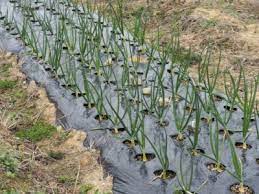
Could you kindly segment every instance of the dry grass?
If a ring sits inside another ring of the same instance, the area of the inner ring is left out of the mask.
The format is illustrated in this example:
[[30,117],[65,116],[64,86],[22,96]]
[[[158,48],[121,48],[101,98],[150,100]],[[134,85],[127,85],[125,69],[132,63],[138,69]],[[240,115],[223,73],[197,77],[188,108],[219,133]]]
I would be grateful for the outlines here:
[[19,70],[19,62],[16,56],[9,53],[0,53],[0,74],[1,80],[11,80],[17,82],[14,88],[7,89],[0,91],[0,189],[1,193],[5,191],[32,192],[57,193],[94,193],[97,189],[100,193],[105,192],[111,192],[112,186],[112,177],[106,175],[101,165],[98,161],[100,154],[97,150],[88,149],[83,146],[83,142],[87,136],[84,132],[74,130],[64,131],[61,126],[57,128],[57,132],[50,138],[35,143],[25,140],[17,139],[15,133],[23,129],[27,129],[34,125],[35,122],[40,121],[54,124],[56,116],[56,110],[54,104],[49,101],[45,90],[39,87],[33,82],[26,84],[24,75]]

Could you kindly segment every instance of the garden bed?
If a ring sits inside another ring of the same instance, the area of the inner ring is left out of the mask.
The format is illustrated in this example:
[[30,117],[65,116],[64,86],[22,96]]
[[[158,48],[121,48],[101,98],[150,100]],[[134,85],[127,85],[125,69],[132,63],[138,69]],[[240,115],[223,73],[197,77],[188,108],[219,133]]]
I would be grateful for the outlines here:
[[[50,97],[64,116],[62,120],[66,127],[85,131],[89,134],[85,146],[95,146],[101,150],[103,160],[109,173],[114,176],[113,193],[171,193],[175,191],[202,193],[231,193],[230,189],[250,193],[254,193],[259,190],[257,174],[258,166],[258,138],[257,127],[258,111],[254,110],[255,99],[251,97],[257,88],[258,78],[253,85],[244,85],[250,88],[241,95],[238,84],[243,83],[244,77],[240,73],[240,83],[233,82],[232,90],[226,89],[227,95],[219,94],[215,89],[215,83],[218,77],[212,78],[207,75],[208,64],[204,62],[200,64],[199,83],[192,79],[188,74],[189,63],[181,64],[174,64],[170,62],[177,55],[177,40],[173,40],[172,46],[160,51],[156,44],[146,45],[142,36],[141,24],[136,30],[136,34],[132,35],[127,32],[118,16],[110,22],[94,11],[80,5],[73,4],[68,1],[10,1],[0,0],[0,6],[1,10],[0,47],[9,51],[18,53],[23,60],[22,71],[30,78],[40,85],[45,87]],[[240,99],[245,93],[245,101]],[[217,76],[218,69],[214,72]],[[226,76],[232,76],[226,72]],[[245,187],[240,189],[240,185]]]

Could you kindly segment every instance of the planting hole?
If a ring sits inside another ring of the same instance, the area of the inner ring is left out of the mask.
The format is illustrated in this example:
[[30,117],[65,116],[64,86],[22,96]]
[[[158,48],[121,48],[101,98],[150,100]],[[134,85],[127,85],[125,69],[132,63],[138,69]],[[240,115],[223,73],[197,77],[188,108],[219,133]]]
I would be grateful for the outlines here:
[[138,76],[139,75],[143,75],[145,73],[141,71],[137,71]]
[[95,107],[95,103],[84,103],[84,105],[83,106],[89,109],[94,108]]
[[68,47],[66,46],[61,47],[64,49],[62,50],[68,50]]
[[150,153],[145,153],[145,158],[144,155],[142,153],[141,154],[137,154],[134,158],[138,161],[143,161],[144,162],[153,160],[156,156],[154,155],[156,154]]
[[[188,125],[187,130],[188,130],[190,134],[194,134],[195,133],[195,129],[192,125],[196,124],[193,122],[195,124]],[[198,134],[200,131],[200,129],[198,129]]]
[[114,89],[115,92],[126,92],[127,91],[126,87],[125,89],[119,88]]
[[125,128],[109,128],[108,130],[112,132],[113,134],[117,134],[121,133],[125,131]]
[[207,124],[208,124],[215,121],[215,118],[211,117],[213,118],[202,117],[201,120],[202,121]]
[[162,122],[158,121],[157,120],[157,124],[161,127],[165,127],[169,125],[169,121],[167,120],[163,120]]
[[85,95],[87,94],[83,92],[84,93],[78,92],[74,92],[71,94],[75,97],[81,97]]
[[195,86],[198,91],[206,91],[206,87],[199,85],[197,85]]
[[175,190],[177,191],[173,193],[178,194],[198,194],[198,193],[191,191],[187,191],[189,192],[182,190]]
[[65,88],[70,88],[77,87],[75,85],[71,84],[62,84],[61,86]]
[[116,85],[117,82],[115,81],[110,80],[106,80],[102,82],[105,84]]
[[160,169],[155,171],[154,170],[154,175],[164,180],[168,179],[172,179],[176,177],[176,173],[174,171],[170,170],[166,170],[164,174],[162,169]]
[[52,69],[53,68],[47,66],[43,68],[46,70],[44,71],[51,71]]
[[109,118],[109,115],[105,114],[99,114],[95,116],[95,120],[101,121],[106,120],[110,119]]
[[59,74],[57,75],[59,79],[61,79],[65,77],[65,75],[63,74]]
[[198,148],[196,149],[192,149],[190,150],[192,155],[194,156],[198,156],[202,154],[205,154],[205,151],[202,149]]
[[230,130],[224,129],[219,129],[219,134],[225,138],[227,138],[232,135],[234,134],[234,132]]
[[242,194],[240,193],[245,194],[254,194],[254,192],[252,188],[247,185],[243,185],[243,187],[240,183],[236,183],[230,186],[230,191],[237,194]]
[[253,147],[249,144],[241,142],[236,142],[235,145],[236,147],[243,150],[247,150],[252,148]]
[[172,72],[172,70],[171,69],[167,69],[167,73],[171,74]]
[[256,158],[256,162],[259,166],[259,158]]
[[[256,119],[252,117],[250,120],[250,122],[254,122],[255,120]],[[240,118],[243,120],[244,120],[244,117]]]
[[122,142],[122,143],[131,148],[139,144],[137,140],[132,140],[134,141],[127,139]]
[[151,112],[147,109],[144,109],[140,111],[142,114],[146,115],[150,115],[154,113],[155,112]]
[[185,108],[185,110],[189,112],[190,113],[195,111],[196,109],[194,107],[187,105]]
[[180,142],[184,141],[186,138],[183,134],[175,134],[170,136],[172,139],[177,141]]
[[224,109],[225,109],[229,111],[234,112],[238,110],[236,107],[233,107],[226,105],[225,104]]
[[224,97],[223,97],[219,95],[213,95],[213,98],[214,100],[219,102],[224,100]]
[[136,104],[140,104],[142,102],[136,99],[129,99],[129,102],[132,103],[136,105]]
[[226,166],[222,164],[211,163],[207,163],[206,165],[208,170],[213,172],[220,173],[224,171],[225,171]]

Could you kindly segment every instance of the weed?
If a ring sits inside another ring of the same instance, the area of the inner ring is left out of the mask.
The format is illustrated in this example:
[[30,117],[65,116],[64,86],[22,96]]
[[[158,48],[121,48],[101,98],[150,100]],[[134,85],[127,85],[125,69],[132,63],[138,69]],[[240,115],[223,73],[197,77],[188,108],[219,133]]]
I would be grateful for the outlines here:
[[16,81],[1,80],[0,81],[0,90],[5,90],[14,88],[16,84]]
[[60,151],[54,152],[56,151],[50,151],[48,154],[48,156],[56,160],[60,160],[64,159],[65,155],[63,152],[58,152]]
[[25,129],[21,130],[16,133],[16,136],[22,139],[26,139],[31,141],[34,142],[40,141],[46,138],[50,138],[56,131],[56,129],[55,127],[51,125],[40,121],[41,122],[38,122],[33,126],[29,129]]
[[82,194],[86,194],[94,188],[94,186],[90,184],[85,184],[87,185],[82,185],[80,188],[80,192],[78,193]]
[[65,184],[72,184],[75,180],[75,178],[69,176],[63,175],[58,177],[58,182]]
[[12,155],[8,152],[4,153],[0,153],[0,167],[2,166],[8,177],[14,177],[16,173],[18,170],[18,165],[19,163],[17,159]]

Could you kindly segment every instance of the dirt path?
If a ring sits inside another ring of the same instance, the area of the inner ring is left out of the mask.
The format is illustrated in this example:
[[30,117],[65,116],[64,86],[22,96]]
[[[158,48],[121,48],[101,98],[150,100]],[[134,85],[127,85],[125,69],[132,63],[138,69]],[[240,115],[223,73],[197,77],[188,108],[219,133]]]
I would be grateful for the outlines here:
[[99,152],[94,149],[88,149],[83,146],[83,142],[86,137],[86,133],[74,130],[64,131],[61,126],[54,127],[56,116],[56,110],[54,104],[48,100],[46,92],[43,88],[39,88],[34,82],[27,83],[24,75],[19,71],[19,67],[22,63],[13,54],[1,52],[0,55],[0,189],[1,193],[16,192],[22,193],[29,192],[54,193],[111,193],[112,185],[112,177],[106,174],[98,161],[100,156]]

